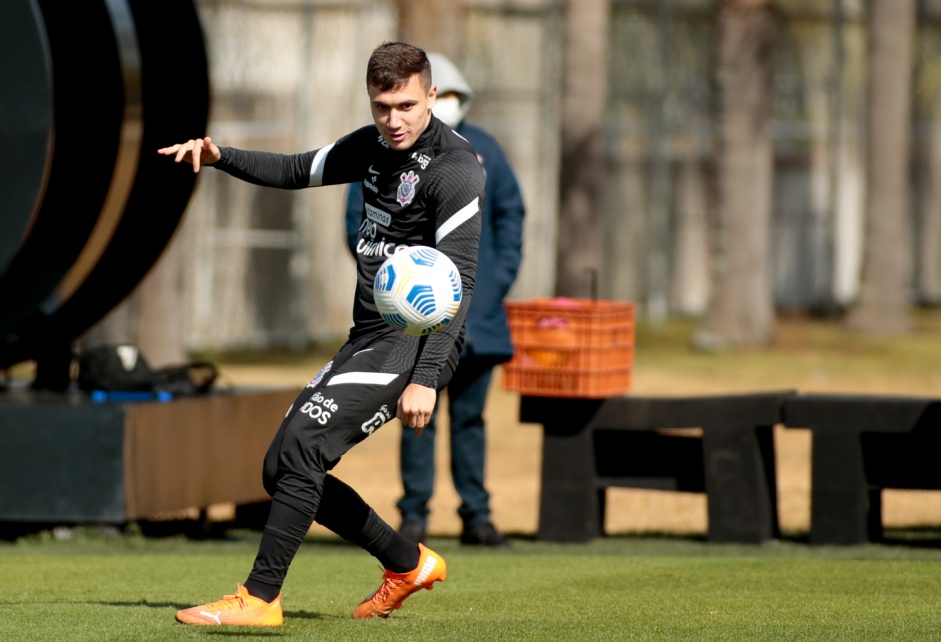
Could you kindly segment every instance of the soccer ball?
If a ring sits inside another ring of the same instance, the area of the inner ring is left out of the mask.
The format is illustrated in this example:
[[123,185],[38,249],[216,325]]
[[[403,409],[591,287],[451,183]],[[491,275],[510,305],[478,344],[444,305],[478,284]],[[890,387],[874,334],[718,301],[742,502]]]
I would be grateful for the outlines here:
[[413,246],[397,251],[385,261],[379,269],[374,281],[374,299],[378,311],[387,324],[410,335],[421,336],[433,333],[447,326],[457,312],[462,298],[462,286],[459,273],[453,262],[445,255],[436,249],[425,246]]

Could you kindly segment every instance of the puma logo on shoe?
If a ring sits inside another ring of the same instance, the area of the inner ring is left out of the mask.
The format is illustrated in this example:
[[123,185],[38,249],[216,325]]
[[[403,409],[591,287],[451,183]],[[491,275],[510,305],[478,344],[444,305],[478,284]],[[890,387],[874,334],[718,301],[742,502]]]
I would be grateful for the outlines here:
[[220,616],[221,612],[212,613],[205,611],[200,611],[200,614],[214,619],[217,623],[221,625],[221,621]]
[[428,555],[426,560],[419,573],[413,583],[417,585],[422,585],[429,575],[434,569],[438,561],[434,556]]

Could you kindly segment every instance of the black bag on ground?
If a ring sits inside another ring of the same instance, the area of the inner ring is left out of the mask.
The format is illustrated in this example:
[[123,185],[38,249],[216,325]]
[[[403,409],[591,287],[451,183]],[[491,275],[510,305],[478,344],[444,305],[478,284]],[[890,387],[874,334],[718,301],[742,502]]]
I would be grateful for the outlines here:
[[195,361],[183,365],[171,366],[155,370],[153,374],[153,385],[155,391],[168,392],[176,396],[187,396],[205,394],[209,392],[218,376],[218,370],[212,363],[201,361]]
[[190,396],[208,393],[218,376],[218,370],[211,362],[197,361],[153,370],[135,345],[125,344],[100,346],[81,353],[78,359],[78,369],[77,384],[80,389],[87,392],[99,390],[109,392],[167,392],[175,396]]
[[80,389],[87,392],[98,390],[107,391],[153,391],[153,372],[136,346],[125,344],[118,345],[103,345],[81,352],[78,358],[78,367],[77,384]]

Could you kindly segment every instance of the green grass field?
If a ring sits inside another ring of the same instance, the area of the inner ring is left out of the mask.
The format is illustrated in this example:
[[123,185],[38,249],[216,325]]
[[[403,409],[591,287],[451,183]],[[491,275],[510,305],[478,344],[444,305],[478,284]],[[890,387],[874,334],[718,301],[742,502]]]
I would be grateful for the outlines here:
[[[350,615],[358,602],[378,586],[381,574],[373,557],[340,541],[311,536],[292,565],[285,587],[285,627],[271,630],[192,628],[175,623],[174,611],[229,594],[246,576],[257,548],[258,533],[236,532],[223,542],[132,536],[120,540],[83,530],[71,541],[57,541],[47,534],[0,545],[0,641],[221,640],[277,639],[343,641],[580,641],[584,640],[731,641],[774,640],[836,641],[941,640],[941,517],[930,511],[918,515],[922,499],[907,508],[906,519],[926,525],[922,531],[888,532],[889,544],[845,547],[811,547],[804,532],[788,533],[786,540],[756,546],[710,545],[698,535],[617,535],[574,546],[533,542],[529,530],[516,526],[513,550],[497,552],[468,550],[449,537],[432,538],[430,545],[447,558],[448,581],[414,596],[387,621],[354,621]],[[638,327],[634,391],[657,394],[781,388],[934,395],[941,389],[941,310],[917,311],[914,333],[904,338],[865,337],[848,333],[837,324],[811,319],[782,319],[774,347],[709,355],[689,349],[692,321],[675,321],[658,328]],[[322,353],[307,355],[250,355],[217,359],[231,384],[302,384],[322,363]],[[507,509],[502,503],[523,493],[519,487],[496,478],[495,502],[505,524],[519,511],[536,511],[535,499]],[[519,468],[521,442],[510,441],[495,454],[515,458],[512,470]],[[514,417],[513,395],[498,392],[492,401],[510,408],[501,416]],[[528,437],[533,432],[510,424],[495,436]],[[383,483],[371,467],[353,486]],[[778,470],[782,480],[792,474],[786,461]],[[668,511],[666,497],[657,510]],[[490,459],[498,471],[500,458]]]
[[341,641],[424,640],[446,641],[717,640],[899,641],[936,640],[941,636],[941,549],[910,544],[830,548],[785,541],[756,546],[715,545],[688,538],[610,537],[582,545],[553,545],[517,538],[511,551],[470,551],[447,537],[429,542],[448,561],[448,581],[415,595],[388,620],[354,621],[350,615],[358,602],[378,586],[381,573],[369,555],[336,539],[309,538],[293,564],[284,591],[285,625],[279,629],[192,628],[174,622],[175,610],[230,594],[249,570],[259,535],[245,532],[224,541],[194,541],[182,539],[109,538],[87,533],[67,542],[38,536],[0,547],[4,581],[0,593],[0,641],[43,641],[288,639]]

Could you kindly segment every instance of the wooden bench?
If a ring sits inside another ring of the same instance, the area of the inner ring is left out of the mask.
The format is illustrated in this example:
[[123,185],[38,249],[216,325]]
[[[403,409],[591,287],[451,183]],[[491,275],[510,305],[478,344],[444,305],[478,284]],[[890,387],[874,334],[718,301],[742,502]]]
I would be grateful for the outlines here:
[[[743,394],[675,397],[637,396],[630,395],[598,400],[525,396],[521,397],[520,421],[542,424],[544,433],[539,514],[538,539],[561,542],[582,542],[604,534],[605,492],[608,487],[632,487],[707,493],[709,541],[759,543],[779,536],[772,427],[781,421],[783,403],[794,394],[790,390]],[[702,436],[694,437],[664,429],[699,428]]]
[[932,398],[867,395],[802,394],[787,400],[784,407],[784,421],[787,428],[812,430],[811,483],[811,544],[857,544],[882,540],[881,491],[886,488],[905,489],[941,489],[941,400]]

